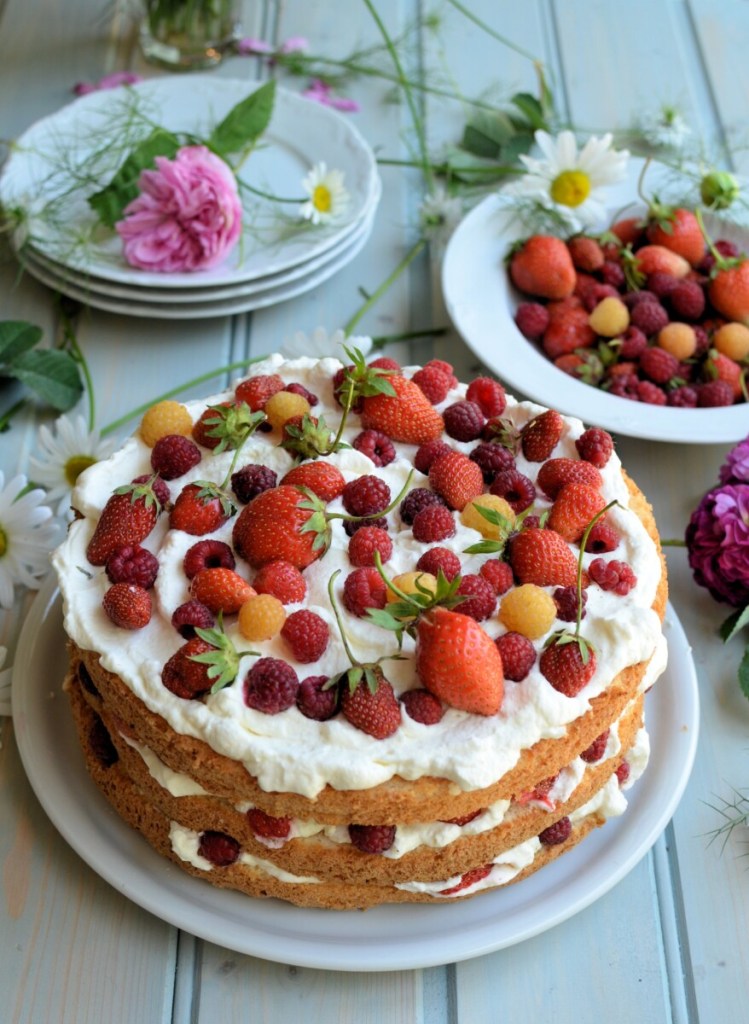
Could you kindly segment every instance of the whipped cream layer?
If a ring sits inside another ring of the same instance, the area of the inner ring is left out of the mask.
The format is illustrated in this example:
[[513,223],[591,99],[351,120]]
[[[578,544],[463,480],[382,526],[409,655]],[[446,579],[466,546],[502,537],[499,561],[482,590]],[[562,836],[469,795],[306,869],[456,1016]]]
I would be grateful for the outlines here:
[[[201,739],[220,754],[242,763],[266,791],[294,792],[313,798],[327,785],[340,790],[368,789],[397,776],[409,781],[430,775],[451,780],[458,791],[482,788],[495,782],[514,766],[523,750],[546,738],[560,738],[625,667],[649,660],[662,642],[661,624],[651,608],[662,571],[657,549],[629,504],[629,493],[615,452],[602,470],[604,498],[618,501],[607,517],[622,539],[612,557],[630,563],[638,581],[626,598],[590,585],[582,631],[597,651],[597,670],[587,686],[573,699],[558,692],[542,677],[537,664],[522,683],[506,683],[503,703],[498,715],[483,717],[447,708],[442,721],[431,727],[415,722],[404,712],[401,726],[389,739],[376,740],[351,725],[342,715],[322,723],[305,718],[295,707],[273,716],[246,707],[241,684],[254,659],[242,658],[240,674],[232,685],[200,700],[184,700],[167,691],[161,681],[162,666],[184,642],[169,621],[175,608],[189,599],[189,583],[181,567],[185,552],[201,538],[168,528],[168,515],[164,513],[143,545],[158,555],[160,566],[154,590],[154,614],[148,626],[133,633],[113,626],[100,605],[109,583],[104,570],[89,566],[85,552],[103,507],[115,488],[150,470],[151,451],[136,434],[111,458],[84,471],[71,501],[82,517],[72,523],[66,540],[52,556],[63,596],[65,630],[79,647],[97,652],[104,668],[119,676],[152,712],[161,715],[176,732]],[[287,605],[287,613],[303,606],[317,612],[330,626],[330,644],[319,662],[297,665],[282,637],[249,645],[230,616],[225,627],[238,649],[285,659],[300,677],[340,673],[348,664],[327,595],[328,580],[337,569],[336,595],[355,656],[362,662],[374,661],[396,650],[392,635],[342,611],[342,584],[351,567],[347,552],[349,539],[340,520],[334,520],[331,550],[304,571],[308,592],[302,605]],[[341,365],[336,359],[285,361],[278,354],[252,366],[252,376],[278,373],[286,383],[300,382],[320,398],[312,412],[335,430],[342,414],[333,397],[332,378]],[[413,470],[410,487],[428,487],[428,478],[413,468],[416,446],[399,445],[396,461],[381,469],[352,447],[325,458],[339,468],[347,482],[367,473],[383,477],[395,498]],[[419,544],[394,509],[388,516],[393,553],[385,568],[391,577],[412,569],[428,545]],[[255,434],[243,448],[240,464],[264,463],[282,476],[296,463],[274,434]],[[224,480],[233,452],[205,453],[200,464],[168,485],[173,501],[185,485],[199,479]],[[420,685],[414,669],[412,640],[404,638],[405,661],[384,661],[385,672],[397,694]],[[461,523],[455,512],[457,533],[445,544],[461,555],[463,573],[477,573],[486,556],[461,554],[481,536]],[[568,417],[553,457],[577,458],[574,441],[585,430],[581,420]],[[519,403],[509,397],[504,417],[520,428],[543,409],[532,403]],[[230,398],[233,390],[187,405],[194,422],[207,407]],[[506,631],[495,615],[481,625],[493,638]],[[361,430],[360,419],[352,415],[343,437],[349,444]],[[539,465],[526,462],[520,452],[516,467],[534,481]],[[231,543],[233,519],[209,536]],[[465,396],[465,385],[458,385],[437,409],[442,409]],[[239,558],[236,571],[252,582],[253,570]],[[468,452],[476,445],[445,438],[453,448]],[[534,506],[540,511],[552,504],[539,492]],[[339,498],[328,505],[329,511],[343,511]],[[540,651],[546,637],[534,642]],[[595,556],[585,554],[584,566]]]

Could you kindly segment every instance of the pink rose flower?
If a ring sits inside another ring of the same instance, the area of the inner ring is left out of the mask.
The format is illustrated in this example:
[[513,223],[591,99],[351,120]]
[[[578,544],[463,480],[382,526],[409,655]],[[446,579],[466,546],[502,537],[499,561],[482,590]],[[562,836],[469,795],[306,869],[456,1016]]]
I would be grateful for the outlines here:
[[114,225],[123,241],[125,260],[134,267],[155,272],[175,272],[204,270],[216,266],[224,260],[239,239],[243,213],[236,180],[227,164],[205,147],[198,145],[181,148],[173,160],[163,157],[155,158],[156,170],[142,170],[139,180],[140,195],[124,209],[124,219]]

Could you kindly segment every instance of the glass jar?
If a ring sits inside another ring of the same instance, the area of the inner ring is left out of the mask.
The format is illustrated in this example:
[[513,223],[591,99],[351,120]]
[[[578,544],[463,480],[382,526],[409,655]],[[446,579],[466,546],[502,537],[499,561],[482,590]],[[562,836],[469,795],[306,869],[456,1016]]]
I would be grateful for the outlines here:
[[140,27],[140,45],[146,60],[170,70],[185,71],[210,68],[220,63],[227,51],[240,36],[239,10],[242,0],[143,0],[143,12]]

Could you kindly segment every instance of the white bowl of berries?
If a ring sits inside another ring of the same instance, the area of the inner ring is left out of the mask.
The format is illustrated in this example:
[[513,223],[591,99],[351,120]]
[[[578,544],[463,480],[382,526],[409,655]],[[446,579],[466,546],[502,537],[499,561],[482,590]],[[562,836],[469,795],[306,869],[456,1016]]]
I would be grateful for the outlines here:
[[749,231],[683,204],[664,200],[667,188],[664,170],[648,171],[650,206],[644,204],[636,188],[644,162],[632,159],[626,181],[610,190],[609,220],[598,230],[563,238],[526,230],[500,193],[491,195],[470,212],[455,231],[446,252],[442,273],[444,299],[455,328],[485,365],[521,395],[615,432],[635,437],[682,443],[729,443],[749,435],[749,256]]

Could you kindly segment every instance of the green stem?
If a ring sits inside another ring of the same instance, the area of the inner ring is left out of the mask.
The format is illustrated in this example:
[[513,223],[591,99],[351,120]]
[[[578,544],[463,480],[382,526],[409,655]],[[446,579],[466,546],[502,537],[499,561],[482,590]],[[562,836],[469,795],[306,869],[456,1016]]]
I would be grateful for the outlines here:
[[[517,166],[494,164],[487,165],[460,166],[460,176],[473,174],[477,175],[502,177],[511,174],[518,174],[521,169]],[[414,161],[377,157],[377,165],[384,166],[422,168],[422,163]],[[441,163],[431,163],[430,168],[435,174],[446,176],[451,173],[451,167],[442,161]]]
[[412,340],[424,337],[439,337],[443,336],[449,332],[450,328],[446,327],[436,327],[433,328],[403,332],[390,335],[377,336],[372,339],[372,350],[380,350],[393,343]]
[[88,426],[89,432],[93,432],[96,424],[95,393],[93,382],[87,361],[79,345],[71,317],[70,317],[61,306],[60,311],[64,343],[68,348],[75,361],[79,366],[83,374],[86,387],[88,407]]
[[352,666],[360,666],[359,662],[354,656],[349,646],[348,641],[343,625],[334,595],[334,582],[342,570],[338,569],[331,576],[328,582],[328,590],[330,601],[336,620],[343,645],[350,662]]
[[225,366],[212,370],[179,385],[141,405],[104,427],[100,431],[102,437],[109,435],[133,419],[141,415],[156,403],[166,400],[192,387],[237,369],[241,369],[262,360],[265,356],[259,356],[246,360],[238,361]]
[[686,542],[682,539],[661,539],[660,543],[662,547],[687,547]]
[[8,410],[0,417],[0,433],[6,432],[9,428],[11,419],[27,404],[28,400],[27,398],[21,398]]
[[265,191],[250,185],[242,179],[237,176],[237,181],[240,187],[253,194],[271,201],[281,203],[286,203],[301,204],[306,201],[306,197],[287,198],[274,195]]
[[426,240],[421,237],[392,272],[368,298],[358,311],[354,314],[343,328],[345,336],[349,336],[362,318],[388,289],[398,277],[422,251],[426,246]]
[[500,34],[457,0],[447,0],[452,6],[484,31],[504,45],[530,60],[537,66],[542,66],[542,62],[528,51],[513,42]]

